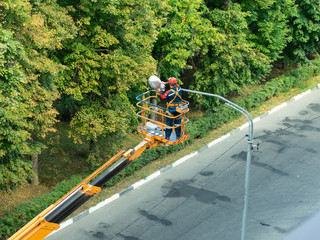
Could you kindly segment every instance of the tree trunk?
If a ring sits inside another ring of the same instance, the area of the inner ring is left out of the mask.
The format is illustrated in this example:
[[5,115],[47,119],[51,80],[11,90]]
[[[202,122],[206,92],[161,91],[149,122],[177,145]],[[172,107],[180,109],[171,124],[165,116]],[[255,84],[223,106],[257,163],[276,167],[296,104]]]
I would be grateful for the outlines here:
[[92,167],[96,167],[100,165],[101,161],[99,146],[97,141],[96,140],[98,139],[92,139],[90,140],[89,149],[89,154],[88,158],[89,162],[90,163]]
[[95,139],[91,139],[90,142],[89,149],[90,147],[89,151],[94,153],[96,157],[99,157],[100,151],[99,152],[99,147],[97,143],[97,140]]
[[[151,113],[151,119],[153,120],[157,120],[156,117],[157,119],[157,114],[152,112]],[[157,99],[153,98],[151,102],[152,104],[157,105]]]
[[32,169],[35,175],[33,177],[31,181],[31,184],[34,185],[39,185],[38,169],[38,153],[34,153],[31,155],[32,165]]

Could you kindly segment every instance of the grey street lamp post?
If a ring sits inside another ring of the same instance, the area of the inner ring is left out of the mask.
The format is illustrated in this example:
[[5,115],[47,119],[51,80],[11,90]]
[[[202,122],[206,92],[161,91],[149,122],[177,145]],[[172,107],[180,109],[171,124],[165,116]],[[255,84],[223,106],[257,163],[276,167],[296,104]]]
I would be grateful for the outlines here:
[[241,240],[245,240],[246,221],[247,217],[248,201],[248,197],[250,178],[251,155],[251,151],[253,148],[253,121],[251,116],[246,110],[234,103],[226,99],[221,96],[214,94],[202,92],[186,89],[182,89],[182,91],[192,93],[203,95],[211,97],[215,97],[225,102],[225,104],[234,109],[242,113],[247,118],[248,122],[248,137],[247,156],[246,167],[245,184],[244,203],[242,219]]

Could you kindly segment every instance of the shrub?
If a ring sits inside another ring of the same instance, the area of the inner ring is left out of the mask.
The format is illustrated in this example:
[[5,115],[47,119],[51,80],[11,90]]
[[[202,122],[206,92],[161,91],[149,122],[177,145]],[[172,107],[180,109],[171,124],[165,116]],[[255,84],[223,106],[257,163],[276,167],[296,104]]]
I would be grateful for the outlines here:
[[31,220],[45,209],[50,205],[54,203],[62,197],[82,180],[83,176],[78,175],[76,176],[72,176],[71,179],[63,181],[54,187],[50,193],[44,194],[36,197],[30,201],[20,205],[16,207],[11,211],[6,211],[4,216],[0,218],[0,239],[6,239],[27,223],[27,222]]

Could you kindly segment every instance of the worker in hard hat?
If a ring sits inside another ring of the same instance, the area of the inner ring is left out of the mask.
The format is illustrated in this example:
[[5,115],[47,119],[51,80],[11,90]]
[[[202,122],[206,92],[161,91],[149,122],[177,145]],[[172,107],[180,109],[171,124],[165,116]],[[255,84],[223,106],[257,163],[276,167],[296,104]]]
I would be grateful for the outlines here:
[[[169,110],[168,114],[173,117],[176,116],[180,115],[180,113],[176,111],[176,107],[182,104],[182,96],[181,98],[182,93],[181,88],[177,83],[177,79],[173,77],[169,77],[168,82],[161,82],[164,84],[168,84],[171,88],[167,91],[162,91],[158,88],[161,99],[167,100],[167,109]],[[166,125],[173,127],[174,124],[179,125],[181,125],[181,116],[177,118],[172,118],[166,117]],[[166,128],[165,133],[165,137],[168,141],[169,140],[172,132],[172,128]],[[177,140],[181,138],[181,126],[175,128],[176,138]]]

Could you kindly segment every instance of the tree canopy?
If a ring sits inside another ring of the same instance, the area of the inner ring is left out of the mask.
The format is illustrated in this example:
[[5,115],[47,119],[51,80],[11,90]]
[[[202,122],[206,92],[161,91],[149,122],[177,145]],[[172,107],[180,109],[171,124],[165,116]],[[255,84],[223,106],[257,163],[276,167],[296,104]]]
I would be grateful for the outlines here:
[[32,176],[31,165],[28,156],[35,152],[40,152],[44,146],[38,139],[45,137],[47,132],[54,131],[53,125],[56,121],[57,111],[52,105],[59,96],[55,81],[63,66],[52,58],[50,52],[63,48],[62,42],[66,39],[72,38],[76,28],[66,10],[62,8],[54,1],[30,2],[21,0],[13,1],[5,0],[0,3],[0,118],[1,125],[0,132],[0,188],[9,189],[24,182]]

